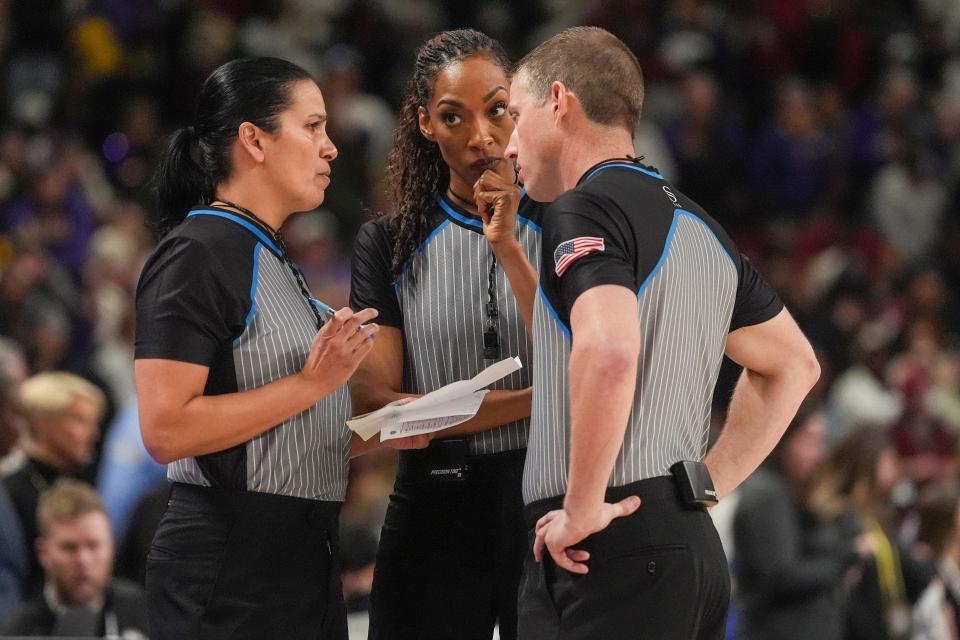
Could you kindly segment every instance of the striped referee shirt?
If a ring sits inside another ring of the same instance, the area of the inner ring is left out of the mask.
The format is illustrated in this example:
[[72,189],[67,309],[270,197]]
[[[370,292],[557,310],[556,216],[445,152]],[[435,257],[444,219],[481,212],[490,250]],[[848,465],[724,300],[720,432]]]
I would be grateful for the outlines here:
[[[427,393],[452,382],[472,377],[492,362],[483,358],[483,335],[486,325],[489,275],[493,254],[483,233],[481,218],[440,197],[432,214],[432,224],[420,248],[405,266],[399,279],[394,279],[391,268],[393,243],[389,217],[383,216],[366,223],[360,230],[354,250],[350,306],[357,310],[370,306],[379,310],[378,323],[401,330],[404,344],[404,367],[401,391],[407,393]],[[531,352],[530,341],[511,287],[500,266],[495,269],[495,298],[498,309],[497,325],[500,342],[500,359],[517,355],[525,367],[492,385],[492,389],[523,389],[531,385]],[[469,437],[471,454],[487,454],[517,449],[526,446],[529,419],[523,419]],[[519,206],[517,232],[519,240],[532,264],[539,262],[541,205],[523,196]]]
[[[251,390],[301,370],[317,330],[317,320],[270,232],[259,225],[228,211],[208,208],[192,210],[185,221],[163,238],[143,269],[137,293],[136,358],[160,358],[200,364],[209,368],[205,396]],[[249,441],[220,452],[177,460],[168,466],[168,477],[171,481],[332,501],[344,500],[349,462],[350,434],[345,424],[352,410],[345,385],[304,412],[294,416]]]
[[637,293],[637,315],[642,336],[634,398],[624,439],[607,486],[620,486],[651,477],[668,475],[671,464],[681,460],[703,460],[707,450],[711,402],[729,331],[766,321],[783,309],[781,301],[738,250],[723,230],[701,207],[671,187],[655,169],[626,159],[603,162],[588,170],[576,187],[553,202],[545,213],[539,289],[534,314],[534,380],[531,430],[523,482],[525,503],[564,495],[567,487],[570,439],[569,365],[571,345],[570,312],[577,297],[592,287],[610,284],[625,286]]

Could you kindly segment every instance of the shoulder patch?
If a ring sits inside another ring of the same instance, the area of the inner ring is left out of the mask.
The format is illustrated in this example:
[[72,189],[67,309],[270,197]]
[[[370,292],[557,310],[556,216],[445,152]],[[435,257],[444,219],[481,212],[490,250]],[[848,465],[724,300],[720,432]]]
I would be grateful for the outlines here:
[[604,251],[605,247],[604,239],[600,237],[591,237],[583,236],[562,242],[556,248],[554,252],[555,272],[558,277],[562,275],[572,263],[586,255],[599,251]]

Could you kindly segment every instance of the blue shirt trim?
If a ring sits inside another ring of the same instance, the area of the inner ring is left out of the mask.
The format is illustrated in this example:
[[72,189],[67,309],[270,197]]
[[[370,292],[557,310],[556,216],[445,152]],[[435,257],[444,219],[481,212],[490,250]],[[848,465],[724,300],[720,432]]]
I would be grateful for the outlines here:
[[542,233],[542,227],[528,218],[518,215],[517,220],[523,224],[524,224],[533,230],[538,233]]
[[[259,280],[260,259],[261,249],[265,246],[261,243],[257,243],[254,248],[253,257],[253,266],[252,279],[250,293],[251,306],[245,319],[244,333],[252,322],[257,309],[256,296]],[[234,340],[233,345],[235,346],[241,341],[242,334]]]
[[584,182],[590,179],[598,173],[606,169],[616,167],[625,168],[642,173],[664,181],[664,177],[659,173],[631,163],[612,163],[610,164],[606,164],[595,169],[586,176],[583,181]]
[[[427,247],[436,237],[441,232],[451,223],[449,220],[444,220],[430,233],[414,254],[422,253]],[[394,285],[394,290],[398,292],[401,288],[402,280],[408,268],[410,262],[409,258],[402,268],[400,275]]]
[[572,340],[572,333],[569,327],[563,323],[559,315],[547,297],[540,284],[538,284],[538,294],[551,316],[568,340]]
[[703,226],[715,239],[735,269],[737,267],[736,263],[724,245],[719,239],[713,229],[697,215],[687,210],[677,209],[674,213],[674,217],[665,242],[663,251],[657,263],[645,279],[641,285],[637,292],[637,298],[641,296],[652,280],[657,275],[664,265],[669,255],[678,222],[682,216],[691,218]]
[[193,210],[187,216],[188,218],[199,215],[204,215],[222,218],[229,220],[245,228],[252,233],[266,246],[279,257],[283,254],[272,239],[267,236],[264,232],[253,224],[239,216],[226,212],[214,210]]
[[461,214],[455,210],[442,198],[438,198],[438,202],[442,209],[451,217],[460,222],[479,229],[482,229],[483,225],[481,221]]

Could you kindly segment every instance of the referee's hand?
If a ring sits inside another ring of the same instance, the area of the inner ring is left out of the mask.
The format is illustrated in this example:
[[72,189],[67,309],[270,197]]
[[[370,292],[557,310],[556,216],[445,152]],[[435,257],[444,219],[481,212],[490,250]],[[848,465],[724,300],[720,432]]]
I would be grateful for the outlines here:
[[521,187],[505,179],[494,171],[487,169],[481,176],[474,185],[474,197],[478,211],[483,223],[483,232],[490,244],[495,246],[516,240],[516,219],[521,193]]
[[536,526],[533,553],[537,562],[541,562],[545,548],[558,566],[573,573],[586,574],[589,570],[585,562],[590,557],[589,552],[570,548],[590,535],[606,528],[613,519],[630,515],[639,508],[641,501],[638,496],[632,496],[615,503],[603,503],[588,513],[571,514],[566,509],[554,510],[541,517]]
[[342,308],[319,330],[315,336],[306,362],[301,372],[304,376],[337,388],[346,383],[366,355],[370,352],[379,329],[378,325],[368,323],[378,315],[377,309],[368,308],[355,313],[350,308]]

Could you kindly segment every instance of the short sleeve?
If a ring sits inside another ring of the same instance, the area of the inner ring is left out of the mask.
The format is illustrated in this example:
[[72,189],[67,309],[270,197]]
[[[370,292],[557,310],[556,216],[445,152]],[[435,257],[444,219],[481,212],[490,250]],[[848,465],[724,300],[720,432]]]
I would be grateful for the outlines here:
[[739,253],[739,262],[738,267],[739,279],[734,309],[731,319],[730,332],[748,326],[759,324],[771,319],[780,313],[784,306],[779,296],[745,256]]
[[220,261],[205,244],[194,239],[180,237],[162,244],[148,262],[141,276],[136,299],[137,311],[135,353],[137,359],[156,358],[176,360],[211,366],[220,350],[242,332],[250,305],[249,286],[243,291],[228,280],[228,276]]
[[546,215],[549,222],[544,228],[543,269],[555,283],[563,316],[568,317],[575,301],[584,292],[594,287],[611,284],[636,289],[636,266],[630,231],[625,220],[605,206],[600,198],[591,193],[572,191],[552,204]]
[[376,308],[379,312],[376,322],[382,325],[403,329],[402,315],[393,283],[392,252],[386,218],[380,218],[362,225],[356,240],[352,259],[350,305],[355,312],[365,308]]

